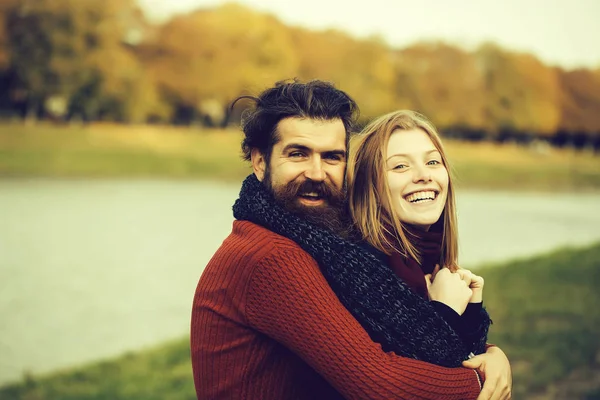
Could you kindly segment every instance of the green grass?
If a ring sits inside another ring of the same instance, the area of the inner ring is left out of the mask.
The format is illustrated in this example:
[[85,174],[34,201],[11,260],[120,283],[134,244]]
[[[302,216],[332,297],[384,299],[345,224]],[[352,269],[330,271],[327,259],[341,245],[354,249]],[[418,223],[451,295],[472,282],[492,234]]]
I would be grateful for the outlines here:
[[[94,125],[83,127],[65,127],[43,124],[31,127],[20,124],[0,124],[0,177],[108,177],[127,178],[148,177],[171,178],[206,178],[238,182],[250,172],[250,166],[240,158],[241,133],[237,130],[216,130],[153,126]],[[457,177],[459,187],[487,189],[541,191],[600,190],[600,156],[571,150],[546,149],[542,151],[511,145],[496,145],[489,143],[469,143],[446,140],[445,145]]]
[[171,178],[206,178],[238,181],[250,172],[250,167],[240,159],[241,134],[233,130],[204,130],[172,127],[96,125],[85,127],[62,127],[43,125],[32,127],[15,124],[0,126],[0,177],[99,177],[131,178],[146,177]]
[[196,399],[191,371],[188,340],[178,340],[144,352],[129,353],[114,360],[104,361],[70,371],[61,372],[42,378],[26,376],[21,384],[8,386],[0,390],[0,400],[119,400],[192,400]]
[[[576,391],[577,387],[569,388],[569,376],[589,373],[600,368],[600,310],[597,306],[600,302],[600,244],[583,250],[560,250],[546,256],[512,262],[502,266],[478,269],[486,279],[485,302],[494,322],[489,341],[497,344],[508,354],[515,376],[514,388],[516,398],[529,398],[524,395],[546,390],[567,390]],[[577,398],[574,393],[563,398]],[[600,391],[600,382],[595,388]]]
[[[541,256],[492,266],[483,266],[478,270],[486,279],[485,302],[494,321],[489,341],[500,346],[508,355],[514,371],[514,399],[552,398],[563,399],[597,399],[600,392],[600,386],[597,379],[600,368],[600,291],[600,243],[584,249],[565,249]],[[120,400],[154,399],[175,400],[195,399],[187,338],[149,350],[125,355],[119,358],[44,376],[28,376],[21,382],[0,389],[0,400]]]

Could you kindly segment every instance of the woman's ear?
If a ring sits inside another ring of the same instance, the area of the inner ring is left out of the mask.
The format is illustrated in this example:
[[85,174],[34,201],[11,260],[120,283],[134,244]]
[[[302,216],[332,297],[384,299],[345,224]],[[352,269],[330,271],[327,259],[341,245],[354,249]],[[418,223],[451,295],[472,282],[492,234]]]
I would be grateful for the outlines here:
[[258,180],[262,182],[264,178],[266,167],[266,160],[264,156],[258,149],[254,148],[251,152],[251,162],[254,173]]

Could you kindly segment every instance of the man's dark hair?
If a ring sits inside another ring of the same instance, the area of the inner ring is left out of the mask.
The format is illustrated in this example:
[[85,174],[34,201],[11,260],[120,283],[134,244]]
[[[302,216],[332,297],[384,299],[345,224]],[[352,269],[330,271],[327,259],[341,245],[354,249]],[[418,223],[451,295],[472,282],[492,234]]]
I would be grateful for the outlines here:
[[256,106],[250,110],[246,110],[242,116],[242,127],[245,137],[242,143],[243,158],[248,161],[251,159],[251,152],[253,148],[257,148],[269,163],[273,146],[280,140],[277,131],[277,124],[283,119],[290,117],[307,118],[321,120],[341,119],[346,129],[346,147],[348,147],[349,136],[355,124],[359,110],[354,100],[344,92],[336,88],[330,83],[318,80],[313,80],[302,84],[298,80],[277,82],[274,87],[265,90],[258,97],[246,96],[241,96],[232,103],[232,107],[238,100],[245,98],[254,100]]

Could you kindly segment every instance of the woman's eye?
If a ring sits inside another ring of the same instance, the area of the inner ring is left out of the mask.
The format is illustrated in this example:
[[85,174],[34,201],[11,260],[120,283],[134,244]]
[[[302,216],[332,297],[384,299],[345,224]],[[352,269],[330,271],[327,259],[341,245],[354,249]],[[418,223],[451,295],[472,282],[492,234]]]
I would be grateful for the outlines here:
[[397,170],[399,169],[403,169],[407,167],[407,165],[403,164],[398,164],[400,165],[396,165],[393,169]]
[[432,160],[428,162],[427,165],[437,165],[441,164],[441,162],[437,160]]

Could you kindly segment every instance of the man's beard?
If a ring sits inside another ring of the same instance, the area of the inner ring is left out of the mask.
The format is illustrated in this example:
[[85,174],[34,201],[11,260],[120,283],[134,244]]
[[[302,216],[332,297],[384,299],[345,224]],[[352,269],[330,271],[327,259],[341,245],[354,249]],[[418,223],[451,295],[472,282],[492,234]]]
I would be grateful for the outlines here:
[[[346,194],[345,188],[339,189],[324,182],[319,182],[308,179],[301,180],[298,178],[282,186],[277,187],[273,187],[269,170],[266,170],[263,182],[267,189],[272,193],[276,200],[292,213],[300,217],[305,219],[310,223],[329,230],[343,237],[348,237],[352,225],[347,211]],[[324,202],[322,205],[308,206],[301,203],[300,201],[302,193],[316,193]]]

